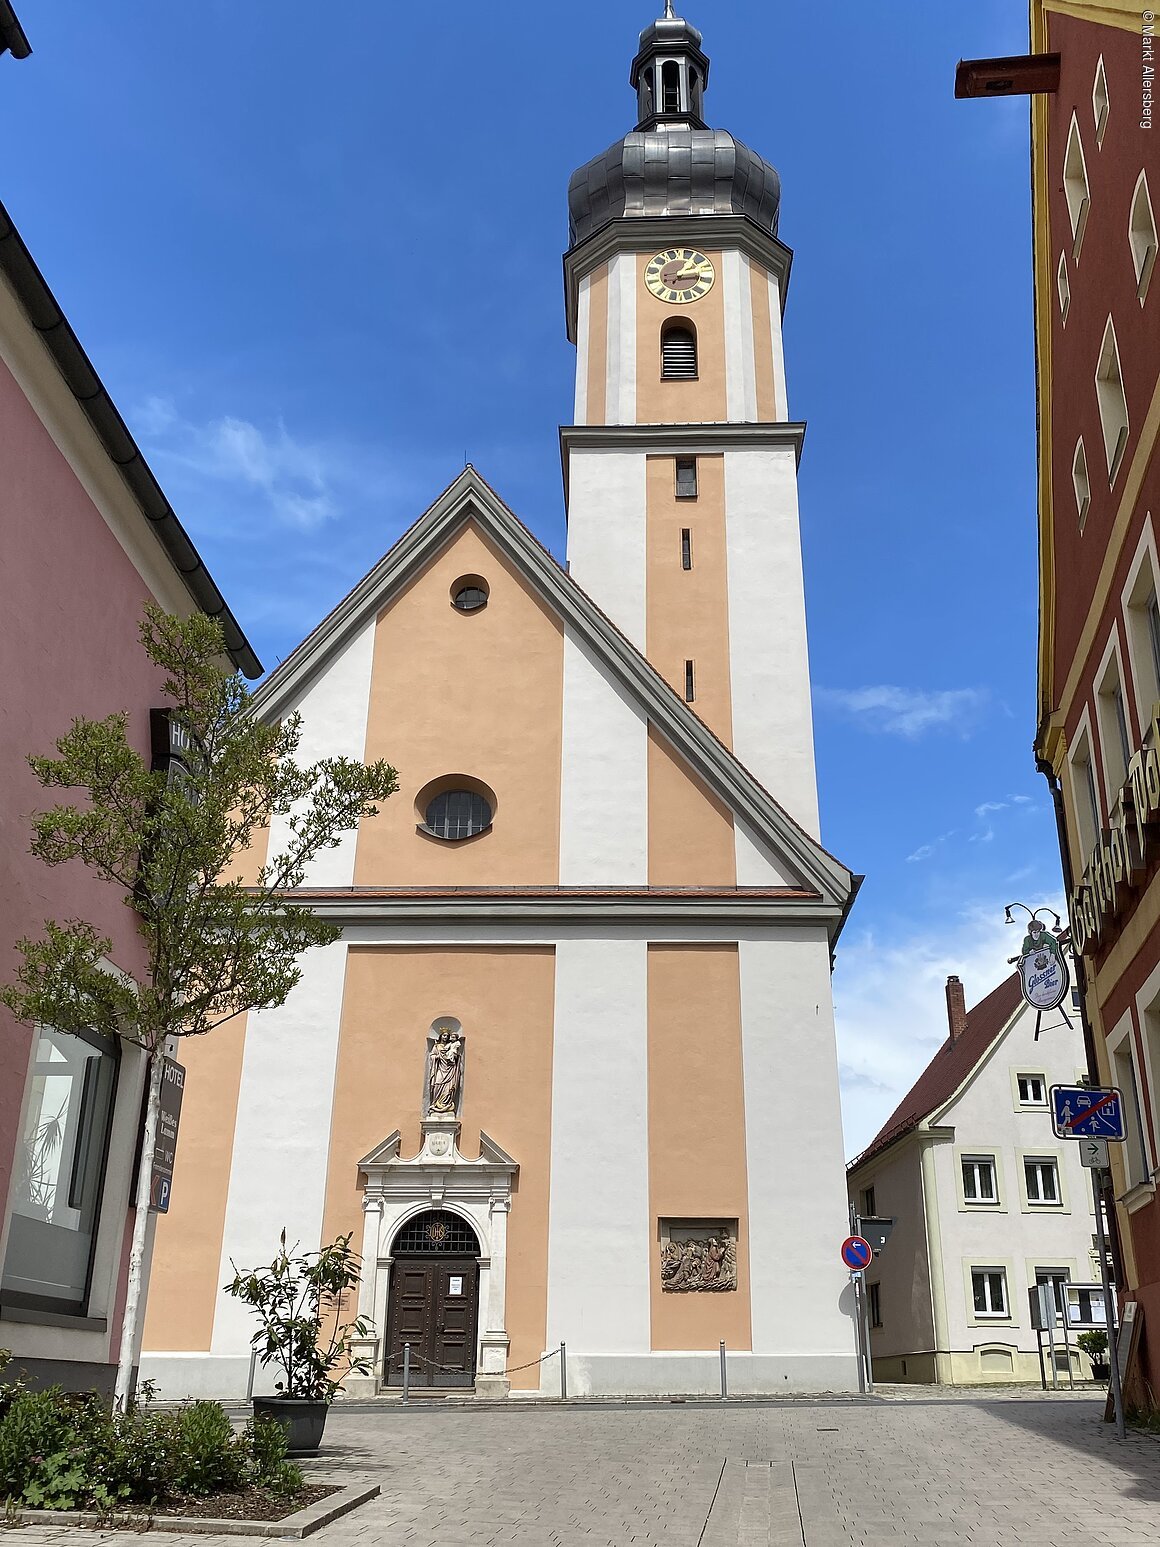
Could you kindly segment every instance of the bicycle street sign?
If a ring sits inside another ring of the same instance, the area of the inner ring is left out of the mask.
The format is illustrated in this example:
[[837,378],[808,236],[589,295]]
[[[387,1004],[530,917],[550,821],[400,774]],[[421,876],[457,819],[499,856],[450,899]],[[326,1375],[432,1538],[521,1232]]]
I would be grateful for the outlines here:
[[1122,1095],[1119,1089],[1053,1085],[1050,1089],[1054,1133],[1059,1137],[1077,1139],[1098,1138],[1123,1141],[1125,1136]]

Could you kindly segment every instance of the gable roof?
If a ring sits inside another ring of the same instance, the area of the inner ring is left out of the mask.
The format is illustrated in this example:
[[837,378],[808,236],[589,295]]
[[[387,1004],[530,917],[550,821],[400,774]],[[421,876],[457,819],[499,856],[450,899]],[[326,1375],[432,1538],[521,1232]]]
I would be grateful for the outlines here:
[[470,464],[371,570],[254,693],[254,708],[261,716],[278,717],[323,670],[335,654],[442,550],[467,523],[474,521],[548,607],[570,625],[657,730],[710,788],[810,885],[829,907],[831,936],[836,939],[860,880],[806,832],[744,767],[503,502]]
[[956,1040],[944,1042],[866,1149],[847,1165],[847,1173],[852,1172],[914,1130],[922,1120],[945,1105],[971,1074],[1009,1023],[1022,1002],[1019,974],[1015,972],[1002,982],[967,1014],[965,1028]]
[[0,0],[0,55],[7,51],[11,52],[16,59],[26,59],[31,53],[31,47],[12,6],[9,0]]

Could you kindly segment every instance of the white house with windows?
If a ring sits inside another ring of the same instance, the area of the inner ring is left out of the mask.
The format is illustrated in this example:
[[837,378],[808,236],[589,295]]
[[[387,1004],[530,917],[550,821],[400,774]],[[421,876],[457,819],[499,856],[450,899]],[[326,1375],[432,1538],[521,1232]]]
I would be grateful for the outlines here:
[[[1049,1086],[1081,1082],[1087,1074],[1081,1027],[1068,999],[1062,1009],[1045,1014],[1036,1038],[1037,1014],[1023,1003],[1015,973],[967,1013],[963,985],[957,977],[947,979],[948,1037],[865,1152],[848,1166],[849,1196],[860,1214],[895,1217],[894,1232],[867,1274],[874,1374],[879,1380],[963,1384],[1040,1379],[1039,1355],[1027,1291],[1038,1283],[1051,1283],[1061,1319],[1068,1284],[1093,1284],[1099,1280],[1090,1174],[1081,1166],[1077,1143],[1055,1138],[1049,1114]],[[1057,1353],[1059,1372],[1087,1379],[1091,1368],[1070,1333],[1066,1350],[1060,1332]]]

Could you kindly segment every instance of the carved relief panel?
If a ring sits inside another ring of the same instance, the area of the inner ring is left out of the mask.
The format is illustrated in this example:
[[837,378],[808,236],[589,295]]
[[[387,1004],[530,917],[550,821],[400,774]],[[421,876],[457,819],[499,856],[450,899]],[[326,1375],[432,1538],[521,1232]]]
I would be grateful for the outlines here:
[[661,1286],[664,1292],[716,1292],[736,1290],[738,1221],[677,1220],[660,1220]]

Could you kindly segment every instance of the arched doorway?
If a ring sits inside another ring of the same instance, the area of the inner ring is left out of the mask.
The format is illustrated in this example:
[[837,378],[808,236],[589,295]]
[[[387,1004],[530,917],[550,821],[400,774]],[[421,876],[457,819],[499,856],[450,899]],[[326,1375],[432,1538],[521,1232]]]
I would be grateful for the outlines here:
[[391,1248],[392,1260],[384,1384],[402,1386],[405,1343],[411,1344],[411,1384],[416,1387],[471,1387],[475,1380],[480,1246],[475,1232],[463,1217],[444,1210],[429,1210],[410,1219],[398,1230]]

